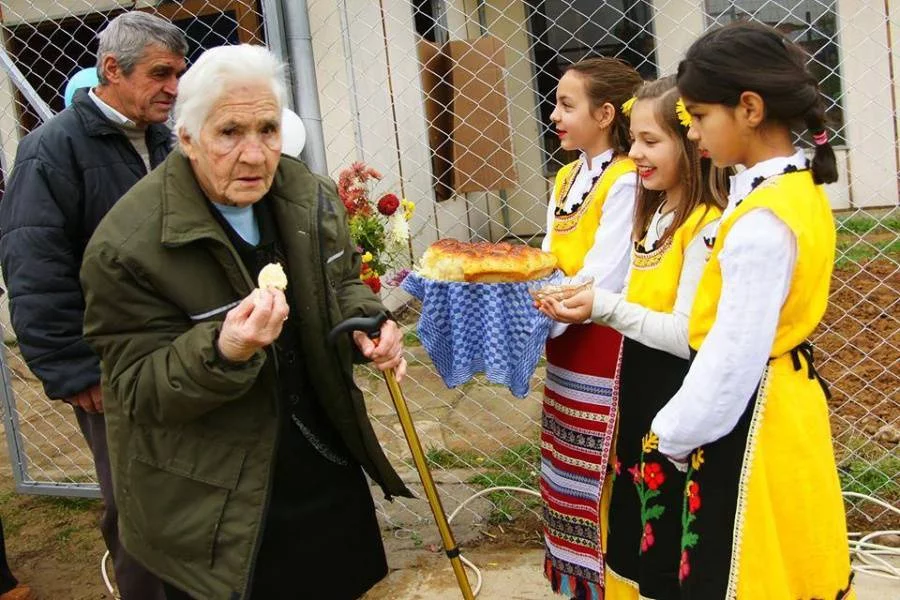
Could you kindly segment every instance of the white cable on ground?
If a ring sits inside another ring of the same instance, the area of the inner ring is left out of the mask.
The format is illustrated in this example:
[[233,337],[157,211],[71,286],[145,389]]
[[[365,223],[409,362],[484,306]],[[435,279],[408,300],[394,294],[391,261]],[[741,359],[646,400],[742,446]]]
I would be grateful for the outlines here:
[[[864,564],[854,567],[855,571],[883,578],[900,580],[900,568],[881,557],[900,557],[900,549],[869,541],[890,535],[900,535],[900,530],[887,530],[868,533],[857,540],[852,538],[862,535],[861,533],[850,533],[849,545],[851,554]],[[483,489],[467,498],[447,518],[448,526],[464,507],[479,497],[498,491],[520,492],[540,498],[540,492],[526,488],[509,486],[497,486]],[[871,496],[853,492],[843,492],[844,497],[862,499],[879,505],[900,515],[900,509]],[[482,573],[475,565],[461,554],[460,558],[463,564],[475,574],[476,582],[473,588],[473,594],[478,597],[483,583]],[[109,554],[108,550],[101,560],[101,575],[107,588],[114,598],[118,599],[107,573],[106,565]]]
[[[891,535],[900,535],[900,530],[874,531],[864,535],[860,533],[849,533],[851,556],[856,556],[862,564],[853,568],[858,572],[870,575],[893,580],[900,580],[900,567],[880,557],[885,556],[896,558],[900,557],[900,548],[871,543],[872,540]],[[900,508],[896,507],[871,496],[855,492],[843,492],[843,496],[849,498],[856,498],[871,502],[883,507],[896,514],[900,514]],[[852,539],[859,536],[863,536],[858,540]]]
[[108,549],[103,556],[101,560],[101,572],[102,578],[107,589],[114,599],[119,600],[120,596],[116,592],[113,587],[112,583],[108,575],[107,568],[107,561],[110,556]]
[[[449,516],[447,520],[449,526],[453,519],[466,505],[480,497],[489,493],[497,491],[511,491],[520,492],[538,497],[541,497],[539,492],[526,488],[510,486],[498,486],[484,489],[472,495],[458,506]],[[481,571],[470,561],[460,554],[461,561],[474,572],[476,579],[476,583],[473,589],[473,595],[478,596],[482,585],[483,579]]]

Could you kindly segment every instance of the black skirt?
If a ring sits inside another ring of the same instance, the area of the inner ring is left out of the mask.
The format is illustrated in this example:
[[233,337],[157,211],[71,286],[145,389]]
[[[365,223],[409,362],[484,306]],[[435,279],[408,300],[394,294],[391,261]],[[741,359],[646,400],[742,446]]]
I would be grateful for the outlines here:
[[358,598],[385,576],[388,569],[370,489],[360,466],[346,458],[339,464],[332,449],[328,450],[329,457],[313,446],[292,423],[283,428],[274,475],[272,494],[265,520],[264,531],[255,566],[250,599],[255,600],[270,600],[310,598],[328,598],[334,600],[352,600]]
[[626,580],[639,588],[641,595],[656,600],[678,599],[680,595],[678,574],[681,540],[681,519],[684,502],[684,476],[656,448],[649,434],[653,418],[679,389],[689,368],[688,361],[624,338],[620,374],[619,414],[614,478],[610,505],[606,563],[611,576]]

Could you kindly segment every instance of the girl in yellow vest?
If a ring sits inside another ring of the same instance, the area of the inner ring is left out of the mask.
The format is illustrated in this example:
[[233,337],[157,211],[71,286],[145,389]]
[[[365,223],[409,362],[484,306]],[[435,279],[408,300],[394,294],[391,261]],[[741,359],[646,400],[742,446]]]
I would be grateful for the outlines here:
[[[574,598],[600,600],[603,596],[603,561],[601,543],[600,498],[606,473],[616,414],[613,393],[621,336],[612,329],[592,324],[567,325],[554,323],[547,345],[547,370],[541,436],[541,491],[544,502],[546,560],[544,570],[554,591]],[[581,151],[580,159],[559,169],[548,209],[548,228],[543,248],[555,254],[565,275],[592,277],[596,287],[620,292],[627,270],[636,181],[635,166],[628,157],[628,121],[619,108],[642,82],[636,71],[620,60],[595,57],[569,66],[560,80],[551,117],[563,149]]]
[[[679,575],[684,600],[853,598],[844,508],[833,454],[825,386],[814,368],[812,349],[807,341],[825,312],[835,249],[833,216],[822,185],[837,180],[836,162],[825,127],[824,107],[816,79],[804,67],[809,57],[776,30],[762,25],[740,23],[709,32],[693,44],[678,69],[678,87],[692,119],[690,135],[718,166],[743,165],[746,169],[734,177],[709,260],[702,274],[688,324],[693,363],[680,389],[654,418],[648,443],[686,471]],[[810,130],[816,151],[811,161],[794,148],[792,128]]]
[[712,168],[709,159],[701,158],[697,145],[688,140],[689,117],[681,104],[673,76],[643,85],[625,108],[630,109],[632,144],[629,156],[636,164],[641,181],[636,202],[630,270],[625,293],[620,294],[602,290],[587,290],[561,303],[549,299],[540,309],[557,321],[580,323],[588,319],[614,328],[625,336],[620,366],[619,409],[606,556],[606,597],[615,600],[678,600],[681,594],[678,577],[685,484],[685,475],[656,450],[648,434],[655,415],[678,390],[689,369],[688,317],[727,193],[722,172]]

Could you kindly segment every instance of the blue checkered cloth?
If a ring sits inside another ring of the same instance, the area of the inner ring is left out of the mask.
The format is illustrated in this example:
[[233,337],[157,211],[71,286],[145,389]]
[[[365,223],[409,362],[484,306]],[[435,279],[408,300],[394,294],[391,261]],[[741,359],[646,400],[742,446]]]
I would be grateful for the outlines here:
[[412,273],[405,278],[401,287],[422,301],[422,312],[418,326],[418,335],[445,384],[452,388],[469,381],[475,373],[484,372],[489,381],[507,386],[513,395],[521,398],[527,396],[531,377],[542,354],[551,323],[549,318],[535,309],[527,289],[555,283],[563,278],[558,272],[545,280],[522,283],[471,283],[434,281]]

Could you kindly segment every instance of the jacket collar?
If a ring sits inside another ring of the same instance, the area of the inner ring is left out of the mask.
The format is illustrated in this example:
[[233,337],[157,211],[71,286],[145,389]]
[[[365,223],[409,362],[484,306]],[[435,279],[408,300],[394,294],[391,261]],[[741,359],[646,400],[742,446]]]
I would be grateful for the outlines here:
[[[92,137],[108,135],[117,135],[124,136],[123,130],[114,123],[108,119],[90,97],[87,89],[80,89],[75,92],[71,107],[82,120],[87,134]],[[162,145],[169,145],[172,134],[166,125],[160,124],[153,124],[147,127],[147,138],[148,150],[152,150]]]
[[[163,166],[162,224],[161,243],[169,247],[179,246],[203,239],[213,239],[228,244],[227,237],[209,211],[208,202],[194,174],[189,160],[176,149],[169,155]],[[311,225],[302,215],[309,215],[316,202],[318,182],[303,162],[282,156],[268,195],[273,204],[274,214],[278,217],[286,215],[285,210],[290,210],[293,220],[300,220],[291,224],[279,223],[280,227],[291,226],[306,229]]]

